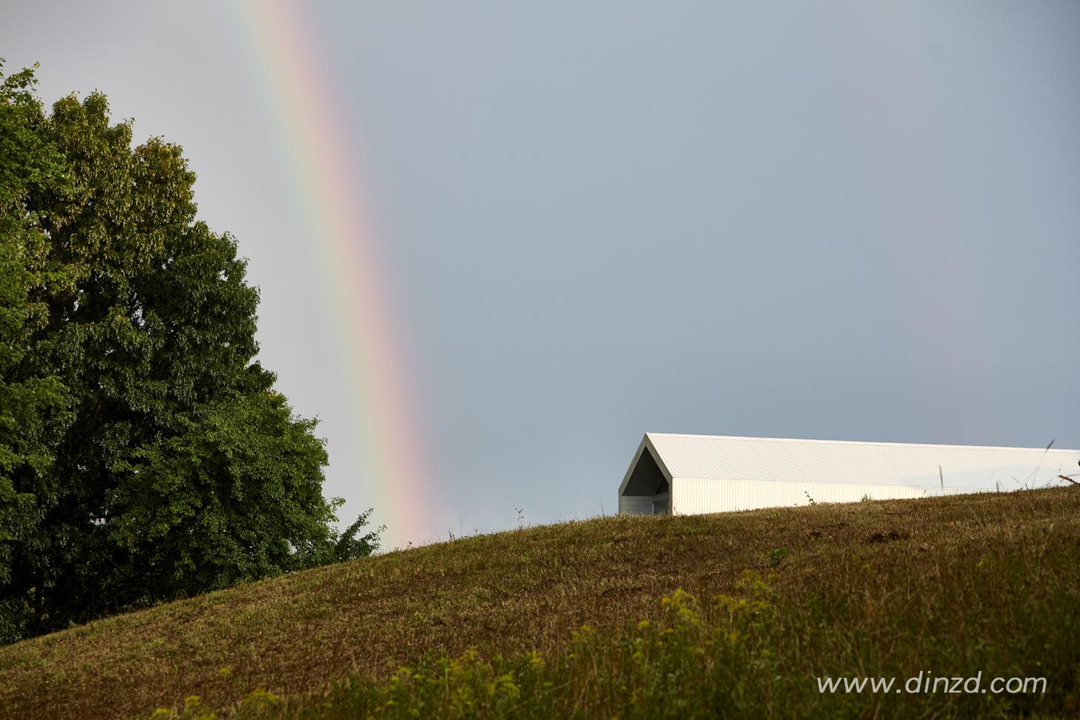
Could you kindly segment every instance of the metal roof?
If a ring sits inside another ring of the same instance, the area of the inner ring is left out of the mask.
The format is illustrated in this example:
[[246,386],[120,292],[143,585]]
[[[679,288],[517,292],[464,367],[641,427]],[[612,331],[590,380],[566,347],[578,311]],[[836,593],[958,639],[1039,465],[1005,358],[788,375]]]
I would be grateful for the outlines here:
[[668,478],[685,478],[790,482],[866,483],[878,485],[901,485],[932,488],[999,489],[1004,490],[1062,484],[1057,475],[1077,475],[1080,451],[1074,450],[834,441],[646,433],[639,450],[648,446]]

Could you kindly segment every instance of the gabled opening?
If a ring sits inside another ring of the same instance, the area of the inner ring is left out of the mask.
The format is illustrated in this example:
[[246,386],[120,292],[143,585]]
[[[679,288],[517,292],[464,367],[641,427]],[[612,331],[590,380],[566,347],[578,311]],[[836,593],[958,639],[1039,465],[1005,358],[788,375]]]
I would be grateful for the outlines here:
[[651,496],[669,492],[669,483],[647,446],[642,452],[640,457],[631,474],[622,495],[627,496]]
[[619,500],[620,514],[640,515],[661,514],[671,514],[670,486],[668,481],[652,453],[646,445],[632,470]]

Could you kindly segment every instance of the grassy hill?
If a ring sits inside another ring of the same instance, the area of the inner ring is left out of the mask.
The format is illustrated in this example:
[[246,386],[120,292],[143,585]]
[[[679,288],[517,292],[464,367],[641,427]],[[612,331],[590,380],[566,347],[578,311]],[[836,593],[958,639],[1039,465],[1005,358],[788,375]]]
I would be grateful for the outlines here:
[[[89,718],[174,716],[263,717],[549,716],[626,717],[746,715],[814,716],[818,717],[1080,715],[1080,491],[1061,489],[908,501],[870,502],[695,517],[614,517],[473,537],[290,575],[96,622],[0,649],[0,718]],[[1045,691],[1024,693],[820,692],[816,677],[896,676],[897,686],[921,671],[931,676],[992,677],[1046,677]]]

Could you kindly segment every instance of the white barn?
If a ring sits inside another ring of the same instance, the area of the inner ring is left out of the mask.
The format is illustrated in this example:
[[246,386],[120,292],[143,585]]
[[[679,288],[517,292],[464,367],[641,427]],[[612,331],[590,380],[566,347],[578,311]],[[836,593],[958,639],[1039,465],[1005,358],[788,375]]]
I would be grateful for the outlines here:
[[824,503],[910,498],[1062,485],[1059,475],[1076,476],[1080,451],[1072,450],[854,442],[646,433],[619,488],[619,514],[697,514]]

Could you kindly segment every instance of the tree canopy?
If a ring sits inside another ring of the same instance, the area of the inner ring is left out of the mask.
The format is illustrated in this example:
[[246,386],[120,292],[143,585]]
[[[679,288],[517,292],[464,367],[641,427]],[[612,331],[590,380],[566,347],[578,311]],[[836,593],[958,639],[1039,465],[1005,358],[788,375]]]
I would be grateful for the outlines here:
[[236,241],[197,220],[193,189],[195,177],[178,146],[156,137],[133,147],[131,122],[112,123],[104,94],[61,98],[47,115],[35,95],[32,70],[4,77],[0,86],[0,529],[0,641],[53,629],[119,610],[372,552],[378,546],[376,533],[362,534],[366,513],[342,535],[332,529],[339,500],[327,501],[322,494],[327,453],[312,421],[295,416],[284,397],[274,390],[275,377],[256,360],[257,289],[247,284]]

